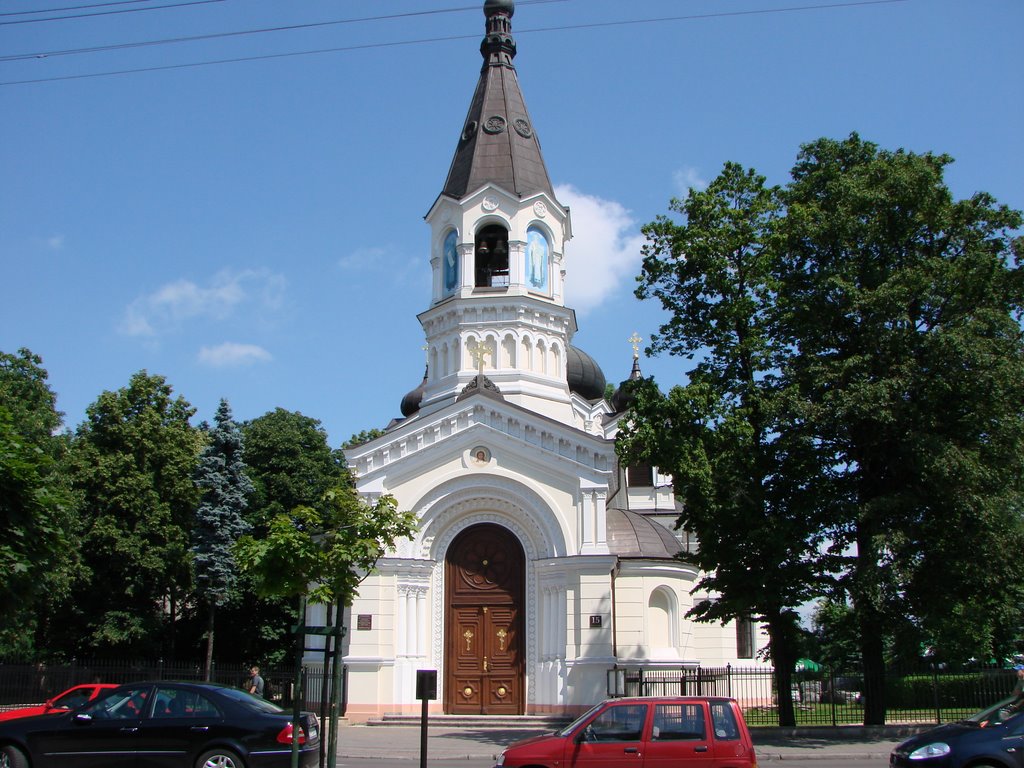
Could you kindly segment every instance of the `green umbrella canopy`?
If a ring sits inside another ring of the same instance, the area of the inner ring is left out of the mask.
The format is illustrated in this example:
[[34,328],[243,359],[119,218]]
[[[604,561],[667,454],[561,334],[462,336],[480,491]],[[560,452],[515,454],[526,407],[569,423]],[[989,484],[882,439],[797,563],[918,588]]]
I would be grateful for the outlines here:
[[809,659],[803,658],[797,660],[796,665],[796,671],[807,671],[816,672],[821,670],[821,665]]

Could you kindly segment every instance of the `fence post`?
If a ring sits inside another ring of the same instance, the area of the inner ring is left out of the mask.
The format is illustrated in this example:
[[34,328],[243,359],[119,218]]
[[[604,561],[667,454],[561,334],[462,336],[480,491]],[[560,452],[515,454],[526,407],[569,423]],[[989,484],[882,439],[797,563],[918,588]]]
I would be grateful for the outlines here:
[[639,672],[638,685],[638,690],[641,697],[645,696],[646,682],[644,679],[644,671],[642,667],[637,671]]
[[729,698],[733,698],[732,683],[732,674],[731,676],[732,668],[731,663],[728,663],[726,667],[727,690],[727,694]]
[[832,726],[837,727],[837,713],[836,709],[837,693],[835,683],[834,667],[831,664],[828,668],[829,689],[830,695],[830,705]]
[[939,691],[939,686],[938,673],[936,664],[931,663],[933,682],[933,698],[937,725],[941,723],[941,709]]

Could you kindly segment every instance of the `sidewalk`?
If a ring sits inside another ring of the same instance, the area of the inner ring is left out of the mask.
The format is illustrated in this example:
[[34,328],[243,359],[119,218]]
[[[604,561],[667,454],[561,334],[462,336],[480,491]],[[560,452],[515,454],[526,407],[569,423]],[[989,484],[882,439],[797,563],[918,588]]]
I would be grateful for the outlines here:
[[[890,750],[912,733],[907,729],[817,728],[786,729],[776,728],[761,728],[751,730],[758,762],[828,759],[866,759],[888,761]],[[508,730],[499,727],[435,728],[428,730],[427,759],[472,759],[496,757],[509,743],[545,732],[528,730]],[[420,759],[420,728],[408,726],[379,727],[344,723],[339,727],[337,755],[344,758],[371,758],[378,757]]]

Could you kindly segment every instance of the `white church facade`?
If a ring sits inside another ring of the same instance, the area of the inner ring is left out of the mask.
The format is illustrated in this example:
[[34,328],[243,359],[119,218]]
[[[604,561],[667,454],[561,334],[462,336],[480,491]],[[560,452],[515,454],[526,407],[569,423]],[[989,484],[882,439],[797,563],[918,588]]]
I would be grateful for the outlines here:
[[[605,376],[594,360],[572,345],[577,320],[564,301],[565,245],[572,235],[570,213],[555,196],[515,72],[511,0],[486,0],[482,69],[443,190],[428,212],[432,290],[419,317],[425,336],[428,366],[422,383],[401,401],[402,415],[382,436],[346,452],[360,494],[369,499],[388,493],[420,520],[417,534],[383,557],[363,583],[346,619],[347,716],[356,720],[417,711],[416,670],[438,670],[438,698],[430,704],[431,712],[474,715],[572,714],[606,697],[609,669],[752,665],[762,638],[748,626],[698,624],[684,618],[689,607],[708,596],[691,593],[701,573],[674,555],[693,545],[670,530],[678,512],[669,479],[650,467],[619,467],[614,442],[626,403],[621,396],[605,400]],[[323,613],[311,607],[308,622],[323,623]],[[640,374],[634,345],[633,377]]]

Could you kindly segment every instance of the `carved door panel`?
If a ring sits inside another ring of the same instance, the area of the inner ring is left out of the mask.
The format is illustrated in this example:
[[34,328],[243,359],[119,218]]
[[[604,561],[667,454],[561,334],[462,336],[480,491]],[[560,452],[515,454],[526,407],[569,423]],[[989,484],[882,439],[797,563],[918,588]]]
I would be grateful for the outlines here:
[[518,714],[521,684],[519,659],[522,655],[519,648],[518,615],[514,606],[494,606],[485,609],[485,642],[484,647],[485,657],[483,682],[484,686],[484,714]]
[[452,714],[521,714],[523,710],[524,653],[522,646],[522,613],[520,609],[525,575],[522,547],[511,533],[497,525],[483,524],[466,530],[452,543],[446,558],[446,598],[445,711]]
[[479,714],[482,710],[483,694],[483,660],[485,656],[483,650],[485,631],[482,611],[477,607],[453,607],[451,612],[452,620],[449,626],[452,634],[449,644],[448,662],[450,687],[446,690],[455,707],[451,712]]

